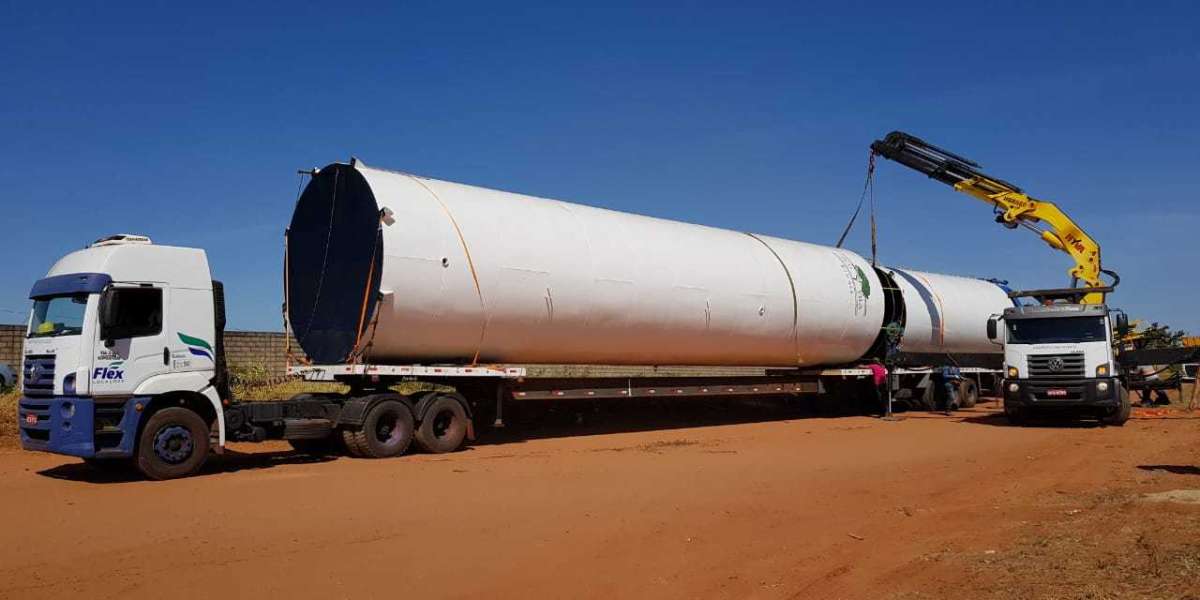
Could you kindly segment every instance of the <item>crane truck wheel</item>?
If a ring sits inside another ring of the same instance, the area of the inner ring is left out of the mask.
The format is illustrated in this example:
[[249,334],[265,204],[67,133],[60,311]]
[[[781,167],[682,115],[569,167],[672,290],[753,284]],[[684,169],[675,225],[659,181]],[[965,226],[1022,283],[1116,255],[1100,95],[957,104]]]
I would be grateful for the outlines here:
[[209,428],[198,414],[186,408],[178,407],[169,407],[154,413],[147,421],[139,438],[136,454],[136,463],[139,471],[149,478],[159,480],[185,477],[198,471],[207,458],[209,447]]
[[979,390],[975,381],[968,379],[964,379],[959,386],[959,404],[961,408],[971,408],[977,405],[979,395]]
[[362,428],[351,432],[353,447],[346,445],[358,456],[373,458],[382,458],[399,456],[405,452],[412,442],[414,431],[414,418],[408,406],[398,400],[384,400],[374,405],[368,412],[364,420]]
[[1123,426],[1129,419],[1131,412],[1131,402],[1129,398],[1128,390],[1118,385],[1117,390],[1118,402],[1118,406],[1110,413],[1101,418],[1101,422],[1106,425],[1117,426]]
[[422,448],[431,453],[444,453],[456,451],[462,444],[467,432],[467,415],[462,405],[455,398],[443,395],[432,401],[425,411],[424,416],[416,432],[416,439]]
[[1010,424],[1015,425],[1023,425],[1026,421],[1026,416],[1024,412],[1021,408],[1015,406],[1011,406],[1006,403],[1004,407],[1004,412],[1006,417]]

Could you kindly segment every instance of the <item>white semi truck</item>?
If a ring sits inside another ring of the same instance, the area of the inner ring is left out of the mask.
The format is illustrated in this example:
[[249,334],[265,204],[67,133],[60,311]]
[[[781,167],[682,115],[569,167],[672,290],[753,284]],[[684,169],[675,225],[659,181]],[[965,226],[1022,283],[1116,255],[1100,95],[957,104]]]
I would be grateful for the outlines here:
[[[383,457],[402,455],[413,441],[430,453],[453,451],[475,435],[475,423],[500,421],[505,401],[774,395],[826,392],[848,398],[874,397],[866,362],[893,362],[892,383],[900,398],[930,398],[932,369],[953,364],[967,375],[960,387],[964,404],[973,403],[980,387],[998,389],[1002,351],[987,336],[988,317],[1013,304],[1002,288],[990,281],[876,266],[847,250],[639,216],[373,169],[353,160],[313,171],[287,230],[285,297],[288,322],[308,360],[290,366],[290,373],[314,381],[337,381],[350,387],[346,394],[307,394],[271,402],[240,402],[231,395],[224,353],[224,293],[201,249],[156,245],[144,236],[118,234],[63,257],[33,286],[19,423],[24,448],[77,456],[98,467],[133,462],[148,478],[163,479],[191,475],[228,442],[284,439],[305,452],[329,452],[335,443],[354,456]],[[760,376],[545,378],[527,376],[527,363],[770,367]],[[444,384],[457,391],[400,395],[389,388],[406,379]]]

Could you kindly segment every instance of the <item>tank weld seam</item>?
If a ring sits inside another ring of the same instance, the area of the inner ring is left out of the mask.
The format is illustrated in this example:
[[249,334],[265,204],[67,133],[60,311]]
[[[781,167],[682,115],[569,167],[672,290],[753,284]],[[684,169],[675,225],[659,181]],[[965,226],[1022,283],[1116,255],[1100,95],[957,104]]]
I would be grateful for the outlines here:
[[793,278],[786,264],[776,251],[768,244],[756,235],[749,232],[743,232],[760,243],[777,259],[787,278],[792,297],[793,318],[791,331],[796,359],[798,364],[802,364],[802,362],[799,350],[800,346],[798,334],[798,298]]
[[487,309],[475,265],[465,237],[458,223],[449,208],[433,189],[428,186],[419,177],[409,174],[403,173],[427,191],[436,201],[453,226],[465,255],[470,273],[473,281],[481,309],[482,322],[480,335],[476,350],[471,360],[471,366],[478,364],[489,321]]

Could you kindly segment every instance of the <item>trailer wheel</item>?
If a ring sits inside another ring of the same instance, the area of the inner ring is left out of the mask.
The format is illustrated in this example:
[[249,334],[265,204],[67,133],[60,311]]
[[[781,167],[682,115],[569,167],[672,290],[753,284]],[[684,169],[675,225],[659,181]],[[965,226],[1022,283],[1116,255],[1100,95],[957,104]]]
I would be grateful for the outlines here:
[[971,408],[977,405],[979,395],[979,388],[975,381],[969,379],[965,379],[960,382],[959,392],[959,402],[960,408]]
[[209,430],[203,419],[196,413],[183,407],[169,407],[154,413],[147,422],[139,438],[136,459],[138,469],[148,478],[162,480],[188,476],[199,470],[207,458],[209,447]]
[[1118,385],[1116,392],[1118,397],[1118,407],[1113,410],[1113,412],[1101,418],[1101,422],[1107,425],[1118,426],[1122,426],[1128,421],[1131,411],[1131,404],[1128,391],[1124,387]]
[[352,452],[357,451],[359,457],[382,458],[399,456],[407,450],[413,439],[414,419],[411,411],[404,403],[394,400],[386,400],[378,403],[370,409],[364,420],[362,429],[354,430],[351,434],[353,441]]
[[365,451],[359,448],[357,439],[355,434],[359,431],[355,429],[341,429],[340,434],[341,440],[347,454],[353,457],[366,457]]
[[430,453],[444,453],[456,451],[462,444],[467,432],[467,416],[463,407],[454,397],[440,396],[429,405],[416,432],[416,438],[421,447]]

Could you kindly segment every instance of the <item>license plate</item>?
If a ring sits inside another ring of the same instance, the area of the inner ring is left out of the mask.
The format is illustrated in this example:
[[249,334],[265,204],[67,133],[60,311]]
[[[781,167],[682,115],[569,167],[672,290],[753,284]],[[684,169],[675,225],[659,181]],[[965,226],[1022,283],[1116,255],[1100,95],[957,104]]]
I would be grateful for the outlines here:
[[1049,389],[1046,393],[1047,396],[1052,397],[1067,397],[1067,390],[1063,389]]
[[30,413],[25,415],[24,419],[26,424],[32,425],[36,425],[38,422],[38,415]]

